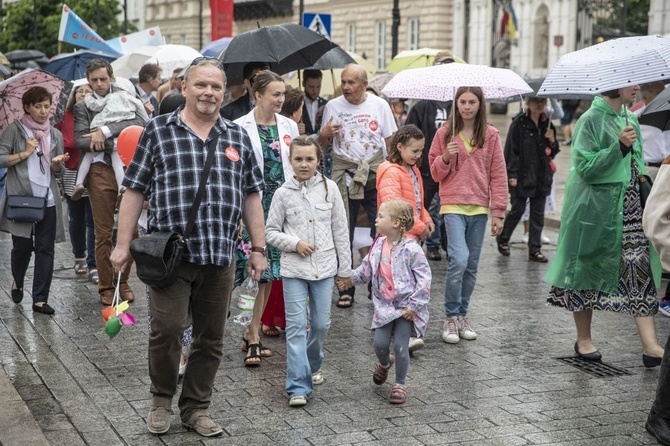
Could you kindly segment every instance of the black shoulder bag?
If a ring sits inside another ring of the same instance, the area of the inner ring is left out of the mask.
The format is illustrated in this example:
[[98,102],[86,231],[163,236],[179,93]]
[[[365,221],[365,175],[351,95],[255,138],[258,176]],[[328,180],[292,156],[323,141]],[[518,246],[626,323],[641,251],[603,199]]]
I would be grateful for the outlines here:
[[207,179],[212,166],[217,143],[217,139],[212,139],[209,144],[207,160],[200,180],[199,187],[189,213],[189,217],[183,236],[176,232],[153,232],[145,236],[133,240],[130,246],[130,252],[136,264],[137,276],[148,286],[156,288],[164,288],[173,284],[177,278],[185,244],[192,231],[199,206],[203,197]]

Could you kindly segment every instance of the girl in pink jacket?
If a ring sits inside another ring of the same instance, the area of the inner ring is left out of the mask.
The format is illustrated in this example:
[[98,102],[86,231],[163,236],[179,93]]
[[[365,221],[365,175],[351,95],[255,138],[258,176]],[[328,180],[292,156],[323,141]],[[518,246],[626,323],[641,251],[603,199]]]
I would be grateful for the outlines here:
[[438,130],[433,140],[429,154],[429,160],[432,177],[439,183],[439,194],[441,202],[440,212],[443,216],[447,235],[447,249],[449,260],[446,277],[445,296],[445,306],[446,320],[443,327],[442,339],[448,343],[458,343],[460,339],[474,340],[477,336],[467,317],[470,300],[475,284],[478,265],[489,212],[492,216],[491,235],[496,236],[502,231],[502,222],[508,202],[506,167],[498,130],[486,123],[486,106],[481,88],[475,87],[460,87],[456,93],[455,104],[454,129],[449,125]]

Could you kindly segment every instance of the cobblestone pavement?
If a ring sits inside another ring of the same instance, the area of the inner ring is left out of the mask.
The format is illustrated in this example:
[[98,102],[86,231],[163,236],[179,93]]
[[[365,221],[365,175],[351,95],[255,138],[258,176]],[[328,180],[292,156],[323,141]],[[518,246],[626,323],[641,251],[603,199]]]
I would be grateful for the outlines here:
[[[387,404],[391,384],[375,387],[371,376],[375,362],[370,329],[372,306],[363,287],[359,287],[353,310],[334,308],[323,370],[327,382],[317,387],[307,406],[298,409],[290,408],[284,392],[285,352],[283,337],[262,339],[275,353],[256,369],[245,369],[240,344],[241,329],[230,322],[227,326],[224,359],[216,379],[210,412],[225,429],[222,437],[207,440],[182,428],[175,414],[169,434],[158,437],[147,433],[145,422],[150,398],[147,365],[146,301],[140,281],[131,282],[138,298],[129,311],[139,320],[136,327],[126,327],[111,341],[104,333],[96,287],[73,273],[69,243],[58,244],[50,304],[57,310],[53,318],[31,312],[29,292],[21,305],[14,305],[9,296],[11,284],[10,262],[11,238],[0,233],[0,250],[7,253],[0,261],[0,365],[0,442],[6,446],[44,443],[25,441],[33,417],[51,445],[366,445],[595,445],[600,446],[656,444],[643,427],[655,390],[659,369],[646,370],[642,365],[640,344],[632,317],[597,312],[593,325],[594,339],[606,362],[631,374],[613,378],[597,378],[556,359],[573,355],[574,326],[569,312],[544,305],[548,287],[542,280],[547,266],[527,261],[527,250],[519,243],[512,244],[512,257],[500,257],[490,236],[486,240],[470,316],[480,339],[449,346],[441,341],[445,260],[434,262],[431,313],[425,348],[413,355],[408,376],[409,402],[398,407]],[[17,402],[31,410],[23,422],[24,435],[10,437],[2,421],[20,416]],[[658,336],[663,344],[670,333],[670,319],[657,315]],[[557,226],[548,221],[545,233],[555,242]],[[558,167],[567,175],[567,149]],[[555,249],[549,245],[542,250],[552,260]],[[32,267],[25,288],[31,290]],[[520,227],[512,241],[521,239]]]
[[[0,295],[0,363],[50,443],[54,445],[216,445],[327,445],[331,444],[386,445],[460,444],[465,445],[624,445],[655,444],[642,426],[655,392],[658,370],[647,370],[642,366],[640,346],[633,321],[628,316],[600,313],[594,318],[594,337],[607,363],[628,371],[631,375],[608,379],[597,378],[555,359],[573,354],[574,330],[570,313],[544,305],[548,286],[541,281],[547,265],[528,262],[525,248],[514,243],[511,257],[503,258],[495,250],[493,239],[486,240],[470,316],[480,339],[449,346],[441,341],[445,260],[432,263],[434,275],[429,327],[424,348],[413,355],[408,378],[409,400],[399,408],[387,404],[391,384],[375,387],[371,378],[375,359],[371,344],[371,304],[361,286],[353,310],[334,308],[323,369],[327,382],[317,387],[308,405],[299,409],[289,408],[284,391],[285,361],[284,337],[263,339],[275,353],[257,369],[245,369],[240,344],[241,329],[231,323],[227,327],[225,356],[215,383],[210,413],[226,428],[223,437],[207,440],[181,427],[175,415],[169,434],[158,437],[147,433],[145,422],[150,396],[148,388],[146,304],[139,281],[131,283],[138,296],[130,311],[139,319],[136,327],[124,327],[120,335],[110,341],[104,333],[95,287],[72,272],[68,243],[57,245],[57,262],[50,303],[57,309],[54,318],[31,312],[29,295],[20,306],[11,303],[9,255],[0,261]],[[670,332],[670,320],[658,315],[659,339],[664,340]],[[7,234],[0,234],[0,249],[9,254],[11,241]],[[551,230],[547,233],[555,241],[556,233]],[[553,258],[553,247],[544,249]]]

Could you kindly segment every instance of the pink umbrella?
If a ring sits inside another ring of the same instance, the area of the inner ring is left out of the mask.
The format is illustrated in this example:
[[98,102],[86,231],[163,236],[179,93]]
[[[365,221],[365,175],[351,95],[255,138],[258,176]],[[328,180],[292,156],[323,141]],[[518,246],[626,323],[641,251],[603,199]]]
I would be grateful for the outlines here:
[[0,83],[0,135],[15,120],[20,118],[24,113],[22,102],[22,96],[29,89],[35,86],[40,86],[45,88],[52,94],[51,123],[54,124],[62,121],[70,91],[72,88],[72,83],[64,80],[54,75],[38,69],[27,69],[8,79]]

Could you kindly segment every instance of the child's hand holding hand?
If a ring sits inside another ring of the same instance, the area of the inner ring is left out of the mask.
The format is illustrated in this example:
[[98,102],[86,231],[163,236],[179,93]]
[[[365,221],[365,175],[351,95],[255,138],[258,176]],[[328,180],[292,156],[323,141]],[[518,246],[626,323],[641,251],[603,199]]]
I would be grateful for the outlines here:
[[336,277],[335,281],[337,287],[339,291],[343,291],[348,289],[352,287],[353,283],[353,279],[351,277],[347,278],[340,277]]
[[296,246],[296,252],[302,256],[303,257],[310,255],[314,252],[315,248],[314,246],[303,240],[300,240]]
[[413,311],[407,308],[406,307],[403,311],[402,316],[405,320],[412,321],[416,315],[417,314]]

